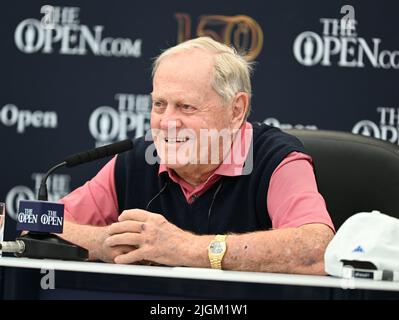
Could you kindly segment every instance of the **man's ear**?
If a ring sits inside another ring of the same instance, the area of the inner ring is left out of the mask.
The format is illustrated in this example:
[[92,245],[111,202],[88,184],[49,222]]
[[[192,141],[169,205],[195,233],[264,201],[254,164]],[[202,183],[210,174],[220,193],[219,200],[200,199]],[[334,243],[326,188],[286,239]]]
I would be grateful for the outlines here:
[[249,94],[245,92],[240,92],[235,95],[232,105],[233,110],[232,115],[232,127],[238,129],[242,124],[245,118],[246,113],[249,107]]

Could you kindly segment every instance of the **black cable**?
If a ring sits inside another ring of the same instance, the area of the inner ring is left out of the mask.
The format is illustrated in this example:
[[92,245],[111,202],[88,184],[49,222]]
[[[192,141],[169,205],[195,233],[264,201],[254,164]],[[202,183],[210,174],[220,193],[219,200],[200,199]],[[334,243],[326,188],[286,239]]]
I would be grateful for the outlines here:
[[211,213],[216,197],[222,187],[223,183],[223,178],[221,178],[221,181],[218,186],[214,193],[211,204],[208,211],[208,216],[207,233],[209,234],[210,225],[210,221]]
[[[213,195],[212,199],[208,212],[208,218],[207,229],[207,233],[209,233],[210,225],[210,219],[213,206],[217,195],[220,191],[223,185],[223,177],[220,182]],[[149,211],[149,208],[153,201],[157,198],[164,192],[167,187],[169,183],[169,179],[168,181],[167,179],[165,183],[160,190],[148,203],[145,208],[146,211]]]
[[165,184],[163,186],[157,194],[150,200],[146,206],[145,210],[148,211],[150,210],[148,210],[152,202],[158,197],[162,194],[168,185],[169,184],[169,180],[166,180]]

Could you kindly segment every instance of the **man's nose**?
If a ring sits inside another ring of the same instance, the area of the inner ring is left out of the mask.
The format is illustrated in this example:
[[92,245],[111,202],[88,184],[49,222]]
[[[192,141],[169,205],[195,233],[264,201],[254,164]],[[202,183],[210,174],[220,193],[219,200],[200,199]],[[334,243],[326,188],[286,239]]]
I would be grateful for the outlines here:
[[167,107],[165,111],[162,115],[161,122],[160,120],[160,125],[161,129],[166,130],[181,127],[182,123],[178,113],[173,107]]

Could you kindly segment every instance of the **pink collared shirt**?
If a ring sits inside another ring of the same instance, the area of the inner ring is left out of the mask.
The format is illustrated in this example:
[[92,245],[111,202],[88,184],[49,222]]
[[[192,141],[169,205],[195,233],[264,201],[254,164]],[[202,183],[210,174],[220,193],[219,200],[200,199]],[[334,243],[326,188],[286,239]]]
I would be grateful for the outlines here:
[[[296,227],[306,224],[315,223],[327,224],[331,229],[335,230],[330,217],[327,211],[325,201],[318,191],[312,164],[311,156],[297,152],[292,152],[279,164],[272,174],[269,185],[268,193],[265,198],[273,229]],[[113,157],[98,173],[95,177],[60,200],[65,206],[65,219],[83,224],[100,225],[107,225],[117,221],[118,215],[118,208],[114,177],[114,172],[116,157]],[[167,171],[171,179],[179,184],[188,202],[192,202],[193,196],[198,197],[208,189],[223,176],[237,176],[241,175],[244,162],[249,149],[248,137],[245,133],[252,132],[252,126],[248,121],[237,135],[232,145],[232,151],[239,138],[245,152],[245,157],[236,157],[232,163],[222,163],[204,183],[194,187],[178,176],[174,171],[167,169],[164,165],[160,165],[159,173]]]

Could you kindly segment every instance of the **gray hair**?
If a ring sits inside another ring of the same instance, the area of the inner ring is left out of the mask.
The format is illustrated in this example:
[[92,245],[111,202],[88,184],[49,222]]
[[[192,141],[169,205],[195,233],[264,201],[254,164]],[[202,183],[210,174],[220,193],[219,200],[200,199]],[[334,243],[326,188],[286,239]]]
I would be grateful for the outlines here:
[[176,54],[186,50],[195,49],[203,50],[214,55],[214,70],[213,79],[211,83],[212,88],[221,96],[224,104],[230,104],[237,92],[245,92],[249,94],[249,105],[245,117],[247,118],[250,112],[251,107],[250,103],[252,93],[250,77],[253,69],[252,63],[248,62],[233,48],[218,42],[208,37],[199,37],[179,44],[164,51],[154,60],[152,72],[152,77],[154,77],[156,71],[163,59],[174,54]]

